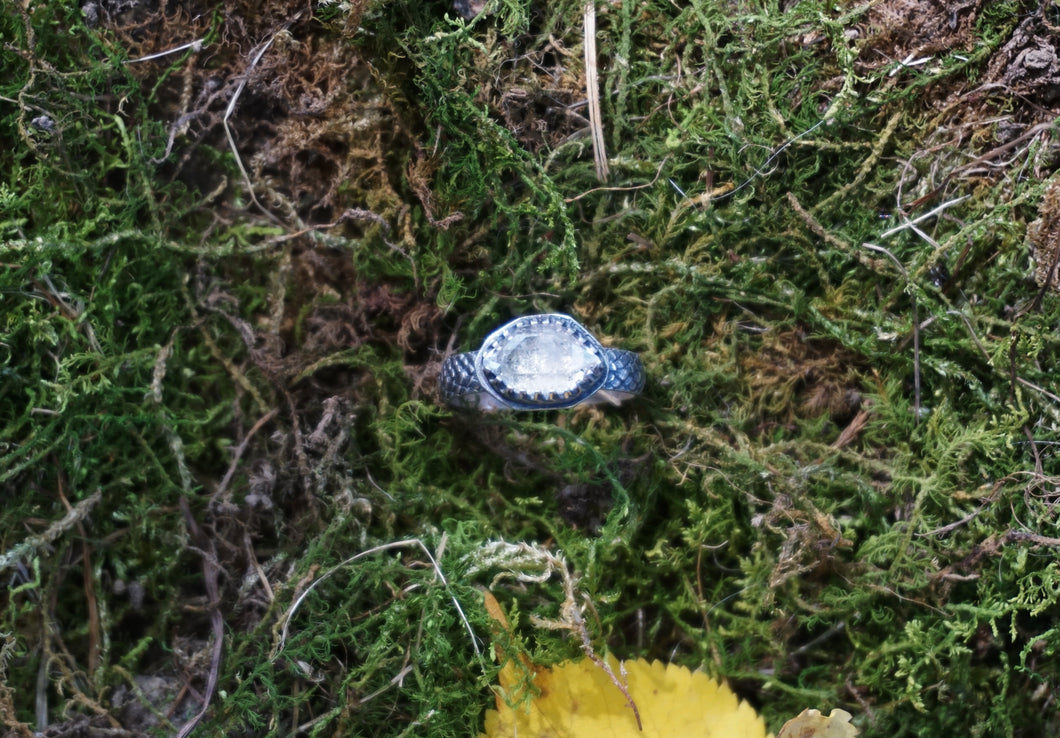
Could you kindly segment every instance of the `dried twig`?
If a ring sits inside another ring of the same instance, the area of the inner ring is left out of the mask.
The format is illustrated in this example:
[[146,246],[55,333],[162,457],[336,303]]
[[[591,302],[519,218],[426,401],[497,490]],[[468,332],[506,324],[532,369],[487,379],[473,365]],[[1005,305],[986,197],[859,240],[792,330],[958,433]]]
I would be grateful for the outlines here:
[[662,169],[670,157],[668,154],[660,163],[652,180],[644,184],[638,185],[619,187],[598,187],[592,188],[573,197],[565,198],[564,202],[569,203],[577,201],[590,194],[600,191],[634,191],[646,188],[652,186],[659,179]]
[[304,11],[299,11],[284,26],[260,46],[249,63],[226,109],[222,120],[222,124],[231,149],[248,190],[249,195],[254,204],[271,219],[278,223],[279,219],[262,205],[257,199],[253,184],[248,173],[243,164],[229,123],[239,99],[253,70],[279,35],[287,31],[301,16]]
[[911,227],[940,213],[946,209],[969,198],[971,195],[965,195],[945,202],[928,212],[921,215],[916,218],[907,221],[884,232],[880,236],[881,240],[901,231]]
[[70,508],[65,516],[51,525],[43,533],[27,538],[0,556],[0,573],[14,566],[21,560],[28,557],[57,540],[62,534],[79,524],[102,499],[102,492],[98,488],[94,493]]
[[205,38],[200,38],[173,48],[133,59],[126,60],[124,64],[133,64],[153,60],[189,49],[194,53],[200,52],[203,49]]
[[963,174],[967,174],[968,170],[985,163],[1032,139],[1045,131],[1051,130],[1054,126],[1052,122],[1035,125],[1016,138],[989,151],[970,162],[955,169],[945,176],[940,184],[926,194],[909,203],[908,208],[915,208],[935,197],[955,178]]
[[[566,630],[579,636],[582,650],[589,659],[606,674],[623,696],[635,719],[639,730],[643,729],[639,710],[625,683],[615,672],[612,666],[595,652],[582,612],[583,607],[591,605],[584,593],[578,589],[578,576],[571,571],[565,558],[538,546],[525,543],[514,544],[503,541],[486,543],[476,554],[467,574],[498,566],[504,570],[494,577],[493,583],[509,578],[522,582],[544,583],[555,573],[561,577],[564,594],[564,600],[560,607],[559,619],[553,620],[531,616],[531,621],[535,626],[555,630]],[[579,599],[583,600],[584,605],[579,604]]]
[[247,447],[250,440],[263,426],[274,418],[279,412],[278,408],[274,408],[258,420],[251,428],[234,451],[228,470],[212,496],[215,499],[226,496],[228,487],[239,464],[241,458]]
[[229,122],[238,101],[245,87],[250,74],[277,37],[274,33],[258,50],[250,62],[231,99],[222,118],[222,123],[229,145],[247,188],[250,198],[259,209],[272,219],[279,222],[277,218],[258,201],[255,193],[254,186],[240,156]]
[[194,542],[202,559],[204,582],[207,597],[212,636],[212,649],[206,687],[203,693],[200,711],[185,724],[177,735],[177,738],[187,738],[207,713],[218,683],[224,639],[224,622],[219,608],[220,598],[218,581],[221,568],[213,542],[200,528],[192,515],[187,494],[180,496],[180,505],[188,531]]

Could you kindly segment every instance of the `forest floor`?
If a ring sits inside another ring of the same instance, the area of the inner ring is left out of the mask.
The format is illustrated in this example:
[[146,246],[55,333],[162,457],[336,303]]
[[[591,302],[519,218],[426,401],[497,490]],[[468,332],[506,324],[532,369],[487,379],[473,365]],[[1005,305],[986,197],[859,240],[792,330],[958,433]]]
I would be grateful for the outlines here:
[[[1060,5],[1042,0],[818,0],[440,1],[116,0],[70,3],[17,1],[0,18],[0,566],[0,716],[6,736],[199,735],[469,736],[483,731],[503,653],[545,666],[589,655],[678,663],[726,682],[774,731],[804,708],[845,708],[865,736],[1060,736],[1060,289]],[[606,344],[639,352],[648,376],[642,396],[619,407],[489,415],[446,408],[436,387],[441,363],[513,317],[542,311],[572,314]],[[483,591],[489,590],[510,626],[500,630]]]

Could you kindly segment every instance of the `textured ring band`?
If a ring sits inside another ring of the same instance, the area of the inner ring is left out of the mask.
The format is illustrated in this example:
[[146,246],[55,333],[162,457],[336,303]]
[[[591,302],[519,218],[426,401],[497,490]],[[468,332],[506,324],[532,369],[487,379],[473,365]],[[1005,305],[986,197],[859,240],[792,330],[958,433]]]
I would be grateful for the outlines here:
[[617,405],[639,393],[644,386],[645,376],[642,362],[635,352],[603,347],[586,329],[570,316],[559,314],[545,314],[520,317],[499,328],[487,337],[478,351],[449,356],[443,364],[440,380],[440,391],[443,398],[450,405],[488,410],[512,409],[527,410],[552,409],[607,402]]

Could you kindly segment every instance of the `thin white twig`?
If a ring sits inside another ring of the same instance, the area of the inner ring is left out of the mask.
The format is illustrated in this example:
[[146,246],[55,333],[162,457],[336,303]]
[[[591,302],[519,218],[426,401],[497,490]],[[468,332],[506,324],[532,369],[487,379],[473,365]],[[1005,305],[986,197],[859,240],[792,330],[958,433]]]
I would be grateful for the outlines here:
[[202,50],[205,39],[200,38],[174,48],[137,58],[126,60],[124,64],[133,64],[152,60],[189,49],[196,53]]
[[[315,587],[346,566],[359,559],[371,554],[401,548],[418,546],[430,561],[435,573],[445,588],[449,590],[449,584],[438,562],[420,538],[413,538],[379,545],[356,554],[346,559],[326,572],[309,585],[289,608],[280,637],[280,641],[274,653],[274,658],[284,649],[291,621],[305,599]],[[451,592],[450,597],[459,616],[470,636],[473,648],[477,656],[481,658],[482,654],[478,644],[476,635],[459,602]],[[443,551],[447,538],[444,534],[438,550]]]
[[262,205],[258,200],[255,193],[253,184],[240,156],[229,122],[239,98],[247,83],[248,78],[265,53],[275,40],[277,34],[273,34],[261,47],[248,65],[226,109],[222,122],[225,133],[238,167],[242,175],[250,197],[254,204],[270,217],[276,220],[275,216]]
[[968,317],[963,313],[957,310],[951,310],[946,312],[949,314],[958,316],[965,324],[973,341],[984,357],[988,362],[990,359],[990,354],[981,342],[976,333]]
[[286,32],[302,15],[304,11],[299,11],[278,31],[267,40],[255,54],[243,74],[222,119],[223,128],[239,169],[242,174],[252,202],[273,221],[279,223],[280,221],[273,213],[265,208],[257,199],[253,185],[240,157],[229,122],[240,96],[246,85],[251,73],[279,35]]
[[914,59],[914,54],[910,53],[903,61],[897,63],[897,66],[891,70],[888,76],[893,77],[902,69],[922,65],[935,58],[932,56],[923,57],[918,59]]
[[748,186],[757,178],[765,173],[767,169],[780,154],[799,140],[813,132],[818,128],[831,122],[831,118],[825,117],[807,129],[790,138],[777,147],[754,172],[739,185],[733,189],[711,198],[716,201],[731,197]]
[[886,231],[879,236],[881,240],[886,238],[900,231],[911,227],[940,213],[946,209],[969,198],[969,194],[943,203],[930,211],[921,215],[914,219],[905,222]]

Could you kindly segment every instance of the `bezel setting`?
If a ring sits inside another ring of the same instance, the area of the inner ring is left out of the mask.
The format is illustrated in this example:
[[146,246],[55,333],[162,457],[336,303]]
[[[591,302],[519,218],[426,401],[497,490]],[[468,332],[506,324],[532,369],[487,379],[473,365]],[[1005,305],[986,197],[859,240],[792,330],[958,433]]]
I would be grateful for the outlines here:
[[562,314],[544,314],[517,318],[493,332],[484,341],[475,360],[475,369],[481,386],[504,404],[515,409],[546,409],[571,407],[587,399],[603,386],[608,372],[608,363],[603,346],[574,319]]

